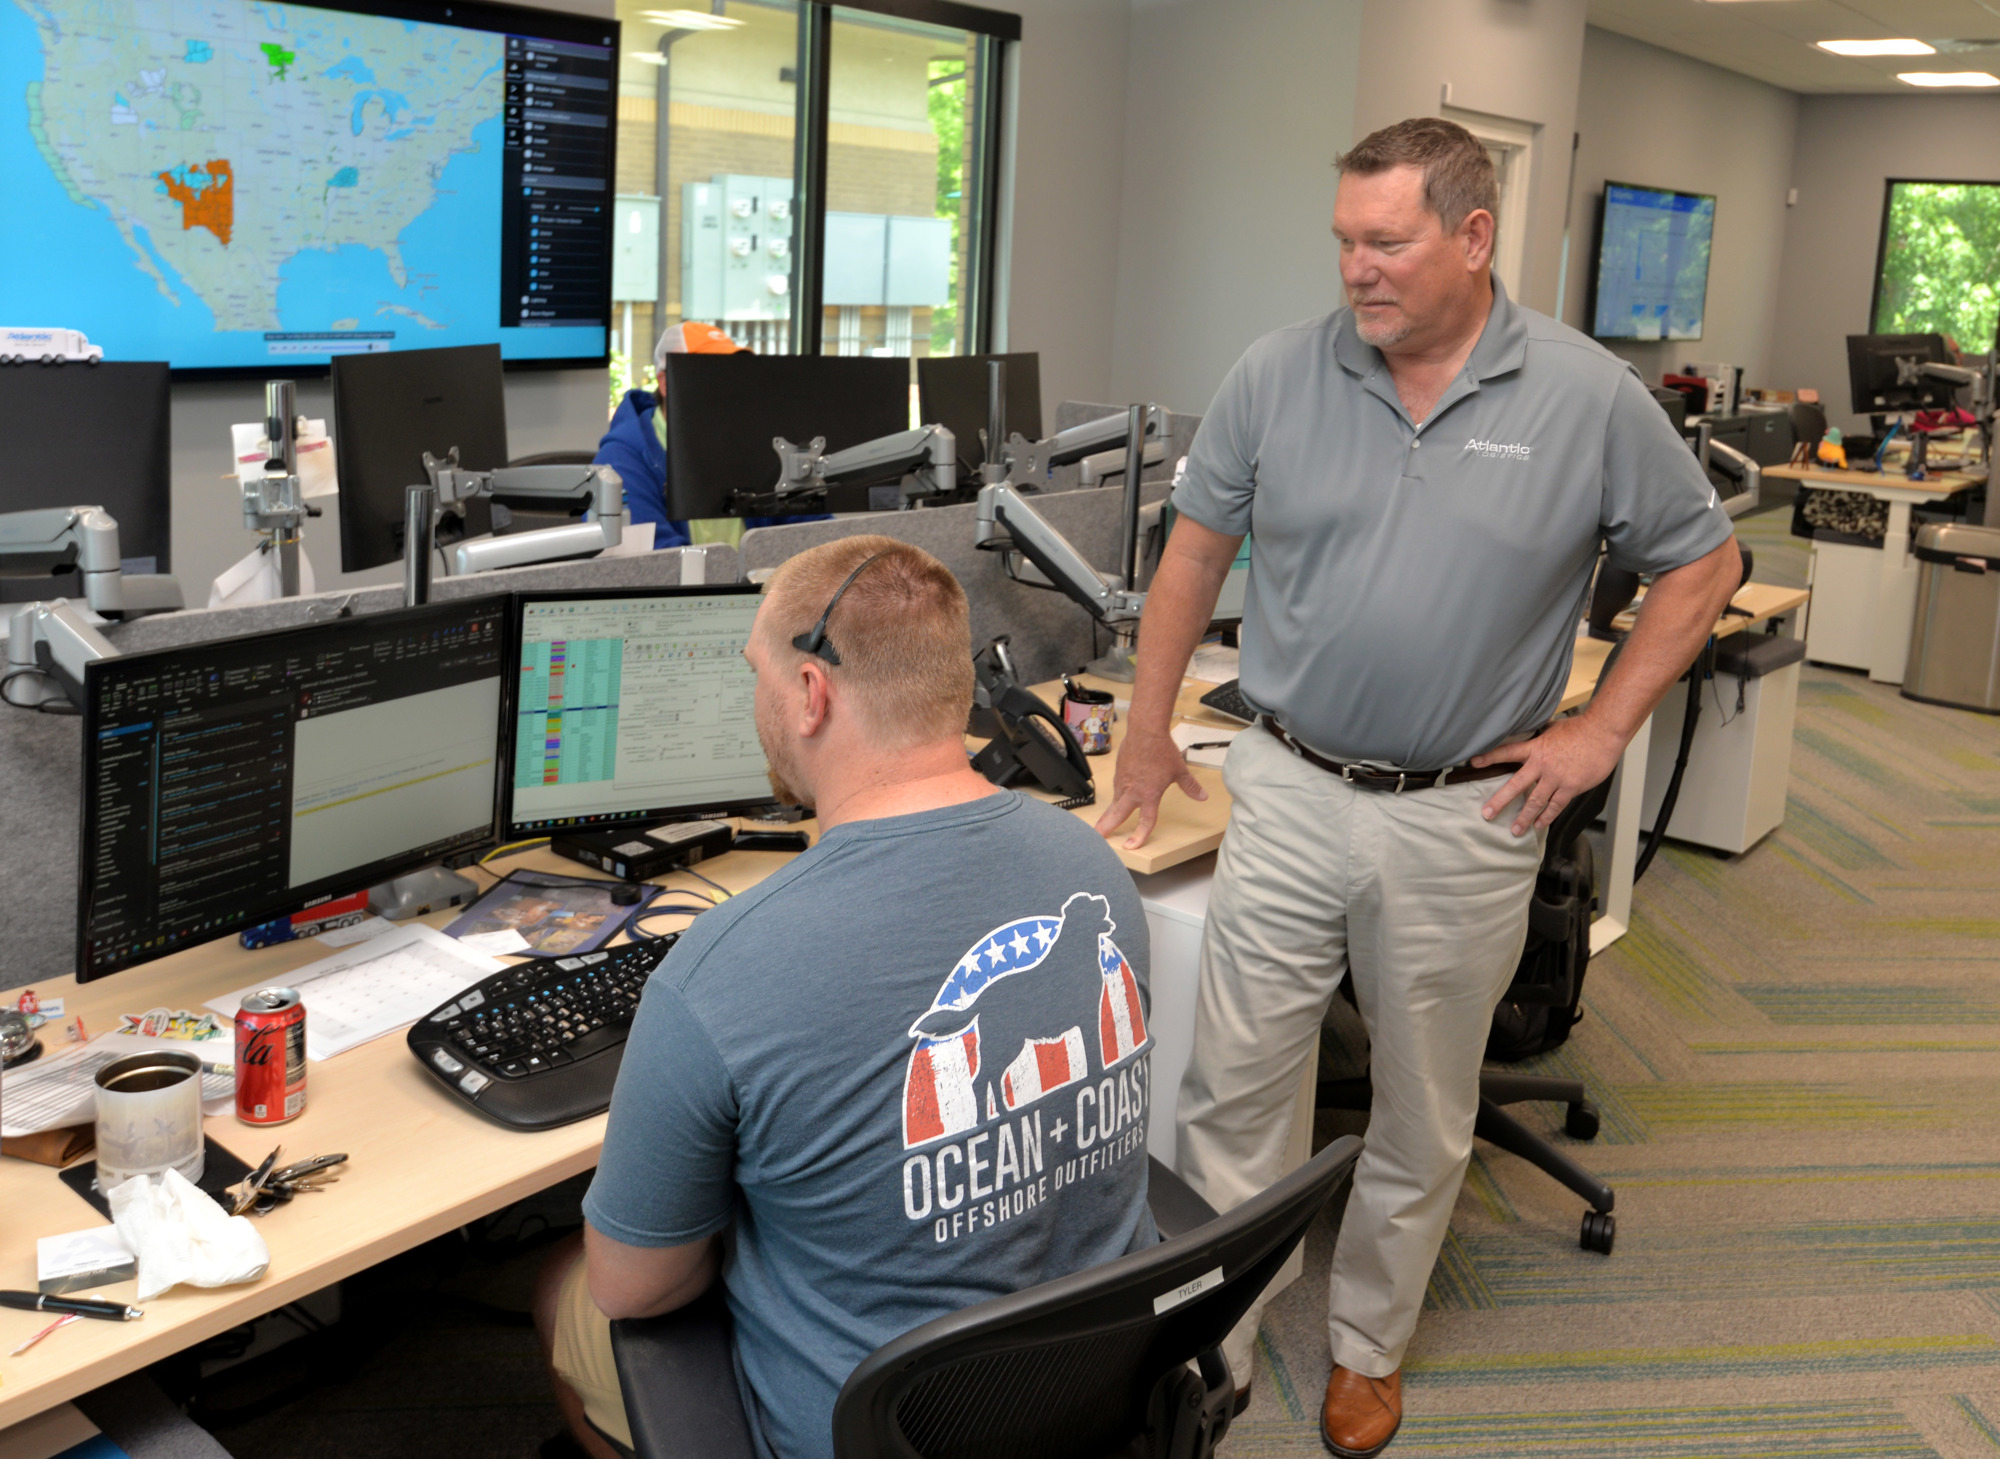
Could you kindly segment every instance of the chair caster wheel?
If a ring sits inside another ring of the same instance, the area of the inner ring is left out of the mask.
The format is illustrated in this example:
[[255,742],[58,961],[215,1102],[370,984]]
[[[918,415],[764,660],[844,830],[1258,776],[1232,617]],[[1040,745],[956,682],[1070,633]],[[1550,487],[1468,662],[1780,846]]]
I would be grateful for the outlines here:
[[1579,1240],[1579,1244],[1582,1249],[1607,1255],[1611,1254],[1615,1239],[1615,1218],[1612,1214],[1589,1211],[1583,1215]]
[[1582,1141],[1592,1141],[1600,1131],[1600,1114],[1594,1107],[1585,1101],[1568,1105],[1565,1120],[1565,1131],[1570,1137]]

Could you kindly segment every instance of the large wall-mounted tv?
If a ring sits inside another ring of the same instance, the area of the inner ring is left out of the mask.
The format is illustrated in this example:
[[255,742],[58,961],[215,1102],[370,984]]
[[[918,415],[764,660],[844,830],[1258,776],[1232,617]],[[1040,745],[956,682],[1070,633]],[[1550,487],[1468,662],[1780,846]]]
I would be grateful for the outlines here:
[[1601,206],[1591,308],[1591,335],[1602,340],[1699,340],[1702,335],[1716,199],[1712,196],[1608,181]]
[[80,329],[113,360],[166,360],[179,374],[310,373],[336,354],[497,343],[505,360],[526,364],[601,364],[607,359],[618,43],[617,22],[523,7],[368,0],[306,6],[267,0],[20,0],[0,8],[0,177],[7,179],[6,222],[0,229],[0,323]]

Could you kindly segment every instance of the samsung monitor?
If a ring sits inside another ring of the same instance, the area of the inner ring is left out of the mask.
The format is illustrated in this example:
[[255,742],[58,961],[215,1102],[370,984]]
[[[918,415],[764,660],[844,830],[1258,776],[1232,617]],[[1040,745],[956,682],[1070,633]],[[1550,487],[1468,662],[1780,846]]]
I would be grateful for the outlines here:
[[[464,468],[486,470],[504,466],[508,458],[501,350],[492,344],[341,358],[333,366],[335,448],[338,463],[341,570],[352,573],[402,559],[408,487],[428,482],[422,458],[427,451],[442,461],[455,446]],[[480,535],[491,528],[488,502],[476,498],[464,504],[462,531],[455,523],[440,531],[440,542]]]
[[[169,573],[171,529],[169,371],[164,363],[102,363],[0,367],[0,513],[47,507],[100,506],[117,521],[124,570],[134,574]],[[84,595],[77,572],[71,570],[29,578],[0,578],[0,601],[19,602]]]
[[1921,410],[1950,410],[1958,386],[1951,382],[1923,377],[1919,372],[1923,363],[1951,364],[1954,360],[1941,334],[1847,335],[1852,410],[1857,414],[1882,415]]
[[1608,181],[1602,201],[1591,304],[1592,336],[1605,340],[1697,340],[1702,338],[1716,199],[1712,196]]
[[492,838],[499,804],[509,649],[508,599],[495,596],[334,620],[295,629],[96,661],[86,667],[77,977],[100,977],[378,883]]
[[[740,354],[668,354],[664,373],[667,416],[667,517],[676,520],[740,515],[729,505],[733,494],[771,492],[778,480],[779,460],[772,443],[777,436],[802,446],[822,436],[830,453],[910,429],[909,362],[896,358]],[[831,488],[822,501],[800,500],[797,511],[866,510],[870,504],[867,485]]]
[[619,38],[617,20],[469,0],[338,0],[313,6],[249,0],[41,0],[0,10],[0,169],[11,226],[0,228],[0,321],[81,330],[113,360],[166,360],[178,373],[313,374],[341,355],[471,343],[494,344],[511,364],[602,365],[608,358]]
[[954,432],[960,477],[975,481],[987,455],[980,436],[988,420],[987,363],[997,361],[1005,364],[1005,430],[1010,434],[1019,433],[1032,442],[1042,437],[1042,418],[1038,353],[1015,353],[926,358],[917,361],[921,421],[942,424]]
[[755,679],[743,653],[760,600],[754,584],[701,587],[518,594],[513,767],[506,814],[510,837],[529,837],[571,827],[603,828],[766,806],[774,797],[755,724]]

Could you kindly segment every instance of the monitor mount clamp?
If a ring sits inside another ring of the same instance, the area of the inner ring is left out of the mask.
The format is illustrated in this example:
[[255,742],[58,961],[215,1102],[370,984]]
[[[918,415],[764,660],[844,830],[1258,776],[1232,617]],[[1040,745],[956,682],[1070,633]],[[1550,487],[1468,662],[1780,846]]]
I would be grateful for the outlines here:
[[731,504],[749,510],[819,497],[831,486],[897,479],[901,507],[910,507],[919,498],[946,494],[957,487],[956,439],[951,431],[941,424],[929,424],[828,453],[824,437],[816,437],[801,447],[780,436],[772,440],[780,465],[778,481],[769,495],[741,494]]
[[296,386],[292,380],[271,380],[265,384],[265,431],[268,455],[261,474],[241,484],[244,527],[263,536],[259,550],[277,553],[281,597],[297,597],[301,591],[300,550],[303,520],[322,515],[321,510],[304,502],[297,461],[297,440],[300,422],[296,404]]
[[[117,522],[99,506],[39,508],[0,514],[0,578],[41,578],[73,568],[79,573],[85,606],[96,615],[127,617],[182,607],[179,583],[170,575],[122,573]],[[74,603],[60,599],[23,604],[11,610],[5,686],[24,676],[41,681],[37,697],[22,700],[10,690],[0,690],[11,706],[35,708],[64,699],[81,708],[83,665],[93,659],[114,656],[118,651]]]
[[604,464],[520,466],[477,471],[461,467],[455,446],[442,461],[426,451],[423,458],[429,484],[409,487],[405,523],[405,605],[416,606],[429,601],[432,558],[441,518],[463,516],[465,503],[477,498],[530,501],[539,506],[561,505],[582,510],[582,520],[566,525],[457,543],[447,558],[448,575],[452,576],[595,555],[620,544],[626,519],[622,480],[614,469]]

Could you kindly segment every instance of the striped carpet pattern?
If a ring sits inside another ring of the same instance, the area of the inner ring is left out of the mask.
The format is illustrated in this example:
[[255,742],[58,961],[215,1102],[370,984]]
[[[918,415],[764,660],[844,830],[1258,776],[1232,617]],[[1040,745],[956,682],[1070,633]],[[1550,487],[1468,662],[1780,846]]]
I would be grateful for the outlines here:
[[[1859,674],[1806,666],[1801,681],[1786,824],[1750,852],[1728,860],[1670,842],[1637,890],[1632,933],[1591,965],[1581,1024],[1566,1047],[1530,1066],[1584,1080],[1604,1114],[1600,1138],[1585,1146],[1563,1139],[1559,1107],[1520,1111],[1616,1189],[1617,1250],[1606,1259],[1576,1246],[1582,1202],[1515,1157],[1479,1146],[1405,1368],[1407,1417],[1392,1459],[1659,1456],[1680,1459],[2000,1459],[2000,719],[1916,703]],[[1306,1276],[1272,1303],[1259,1344],[1253,1404],[1222,1447],[1227,1456],[1318,1455],[1317,1410],[1329,1364],[1324,1318],[1331,1218],[1308,1241]],[[1788,512],[1744,521],[1762,581],[1803,582],[1804,547],[1785,534]]]

